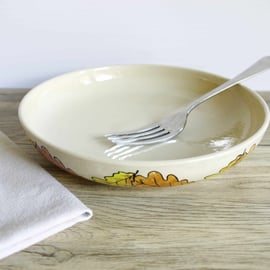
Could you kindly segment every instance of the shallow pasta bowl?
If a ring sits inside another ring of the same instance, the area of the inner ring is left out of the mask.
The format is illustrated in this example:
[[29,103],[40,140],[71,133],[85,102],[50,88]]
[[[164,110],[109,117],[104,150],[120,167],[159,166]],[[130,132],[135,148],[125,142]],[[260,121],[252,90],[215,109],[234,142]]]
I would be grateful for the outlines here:
[[225,79],[215,75],[199,71],[167,66],[147,65],[124,65],[83,70],[65,74],[42,83],[27,93],[21,102],[19,108],[19,119],[26,133],[40,153],[57,166],[71,173],[99,183],[122,186],[165,186],[180,185],[200,180],[224,171],[236,164],[248,155],[258,144],[262,138],[269,124],[269,111],[267,105],[259,95],[245,87],[237,85],[213,98],[200,106],[191,113],[185,130],[176,138],[166,143],[147,146],[120,146],[114,145],[105,138],[103,134],[135,129],[157,120],[168,113],[178,109],[191,101],[222,83]]

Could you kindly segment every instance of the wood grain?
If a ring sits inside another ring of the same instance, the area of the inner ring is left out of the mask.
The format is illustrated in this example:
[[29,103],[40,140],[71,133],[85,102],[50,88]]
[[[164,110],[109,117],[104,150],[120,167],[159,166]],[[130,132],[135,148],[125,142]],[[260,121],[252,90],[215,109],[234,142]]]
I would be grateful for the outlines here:
[[[91,220],[76,225],[20,252],[0,261],[0,269],[10,270],[93,269],[127,270],[142,269],[156,270],[161,269],[257,269],[270,269],[270,132],[267,132],[262,142],[252,154],[238,165],[227,172],[212,179],[188,185],[170,188],[158,188],[138,189],[118,188],[92,183],[78,177],[72,176],[60,170],[43,159],[30,144],[23,132],[18,121],[17,110],[19,102],[27,90],[23,89],[1,89],[0,94],[0,128],[27,153],[94,211],[94,216]],[[261,93],[269,105],[270,99],[270,93]]]

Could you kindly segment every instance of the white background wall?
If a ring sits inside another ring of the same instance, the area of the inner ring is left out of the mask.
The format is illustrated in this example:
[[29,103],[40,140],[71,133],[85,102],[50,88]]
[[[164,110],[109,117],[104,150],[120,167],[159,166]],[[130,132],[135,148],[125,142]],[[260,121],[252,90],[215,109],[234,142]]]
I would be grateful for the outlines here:
[[[165,64],[181,66],[209,71],[227,77],[232,77],[262,56],[270,54],[270,0],[264,0],[92,0],[0,0],[0,87],[32,87],[44,80],[56,75],[73,70],[106,65],[130,63],[146,63]],[[255,90],[270,90],[270,71],[245,83]]]

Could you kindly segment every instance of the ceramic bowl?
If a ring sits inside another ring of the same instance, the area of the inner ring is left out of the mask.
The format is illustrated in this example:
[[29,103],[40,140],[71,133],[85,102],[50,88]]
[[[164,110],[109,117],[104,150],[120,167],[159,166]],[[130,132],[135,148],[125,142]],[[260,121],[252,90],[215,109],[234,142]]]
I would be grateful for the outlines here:
[[259,95],[245,87],[238,85],[218,95],[196,108],[190,115],[185,130],[176,138],[166,143],[156,145],[131,147],[115,146],[103,136],[105,134],[135,129],[156,121],[165,115],[181,107],[222,83],[225,79],[215,75],[193,70],[176,67],[149,65],[124,65],[83,70],[66,74],[44,82],[27,93],[21,102],[19,108],[19,118],[23,128],[39,152],[51,162],[68,172],[99,183],[121,186],[156,186],[160,187],[186,184],[223,172],[243,159],[255,148],[262,138],[268,126],[269,120],[269,113],[267,105]]

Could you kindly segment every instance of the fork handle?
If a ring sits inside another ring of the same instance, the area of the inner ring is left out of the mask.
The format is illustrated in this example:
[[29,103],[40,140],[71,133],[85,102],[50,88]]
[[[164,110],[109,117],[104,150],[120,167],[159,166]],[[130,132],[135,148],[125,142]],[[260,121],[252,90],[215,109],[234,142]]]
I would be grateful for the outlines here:
[[209,92],[208,92],[189,104],[187,107],[187,112],[188,114],[195,108],[202,103],[211,98],[222,92],[235,85],[257,74],[270,68],[270,56],[265,56],[256,62],[248,68],[238,75],[222,84],[215,88]]

